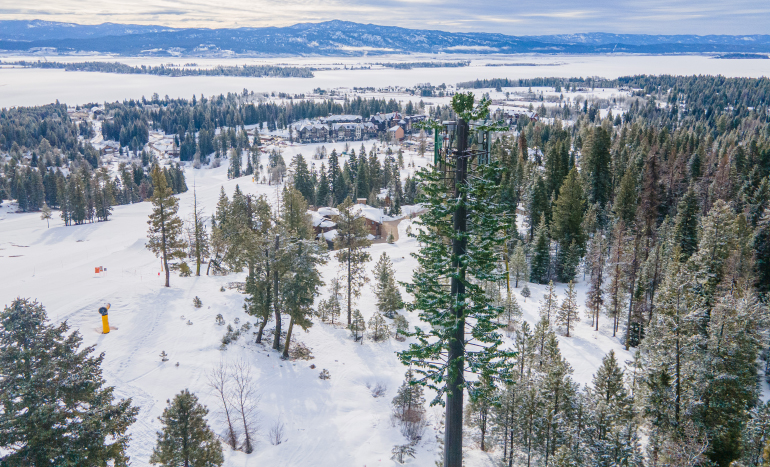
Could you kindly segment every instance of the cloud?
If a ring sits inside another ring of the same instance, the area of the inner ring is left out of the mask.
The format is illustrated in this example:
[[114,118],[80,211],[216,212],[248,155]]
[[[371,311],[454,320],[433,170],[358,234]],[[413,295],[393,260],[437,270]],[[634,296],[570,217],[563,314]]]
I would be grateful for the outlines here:
[[173,27],[200,27],[211,28],[285,26],[303,22],[316,22],[337,19],[365,23],[420,29],[437,29],[465,32],[488,32],[518,35],[558,34],[597,31],[620,33],[684,34],[770,34],[770,8],[765,0],[701,0],[696,3],[686,0],[552,0],[546,5],[536,2],[516,2],[497,0],[355,0],[188,0],[89,0],[36,0],[17,7],[0,7],[0,19],[26,19],[43,18],[47,20],[91,24],[106,22],[149,24]]

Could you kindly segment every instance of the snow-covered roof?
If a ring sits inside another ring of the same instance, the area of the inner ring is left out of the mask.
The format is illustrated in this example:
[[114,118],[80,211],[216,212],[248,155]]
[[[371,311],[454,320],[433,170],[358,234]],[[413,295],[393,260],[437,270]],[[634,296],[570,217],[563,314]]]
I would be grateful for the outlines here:
[[394,218],[384,215],[384,210],[363,204],[356,204],[352,206],[351,210],[354,214],[365,218],[378,223],[385,221],[393,220]]
[[327,241],[332,241],[336,238],[337,234],[337,230],[336,229],[326,232],[319,234],[322,235],[324,239],[329,240]]
[[311,225],[314,227],[324,228],[328,228],[335,227],[336,223],[326,218],[322,215],[317,212],[313,211],[307,211],[311,219]]
[[319,207],[317,211],[318,214],[322,216],[329,217],[339,215],[339,210],[335,208],[331,207]]

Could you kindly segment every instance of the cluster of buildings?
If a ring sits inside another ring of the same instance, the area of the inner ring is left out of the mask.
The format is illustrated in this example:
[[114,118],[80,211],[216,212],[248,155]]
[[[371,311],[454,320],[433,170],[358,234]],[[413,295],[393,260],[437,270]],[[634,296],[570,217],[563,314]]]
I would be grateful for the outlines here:
[[539,116],[536,112],[523,109],[505,109],[503,112],[503,119],[508,125],[512,125],[516,123],[521,117],[527,118],[531,121],[539,121]]
[[423,115],[402,116],[398,111],[390,113],[379,113],[366,119],[358,115],[333,115],[312,120],[304,120],[293,123],[290,128],[296,141],[304,143],[311,143],[341,141],[354,141],[375,138],[382,134],[386,135],[389,141],[395,142],[403,140],[405,136],[416,130],[414,124],[427,118]]
[[[317,237],[322,237],[332,246],[334,239],[337,234],[337,220],[340,213],[338,209],[331,207],[319,207],[314,210],[308,210],[314,232]],[[369,238],[373,240],[384,238],[383,222],[395,219],[386,215],[382,209],[373,207],[365,204],[366,198],[359,198],[351,210],[355,215],[364,219],[366,227],[369,231]]]

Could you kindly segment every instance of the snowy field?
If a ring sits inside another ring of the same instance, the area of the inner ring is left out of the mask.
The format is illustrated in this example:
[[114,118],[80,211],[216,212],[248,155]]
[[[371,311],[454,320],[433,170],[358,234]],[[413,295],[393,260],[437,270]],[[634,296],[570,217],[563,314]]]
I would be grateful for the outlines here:
[[[471,60],[471,66],[451,68],[345,70],[344,67],[368,66],[375,62],[416,61],[433,60],[436,56],[410,55],[363,57],[321,57],[258,59],[254,58],[220,59],[192,58],[135,58],[92,56],[27,56],[5,55],[0,57],[3,62],[21,60],[88,61],[92,60],[119,61],[132,65],[158,65],[168,63],[183,64],[191,61],[201,66],[257,64],[273,64],[327,68],[316,72],[314,78],[168,77],[161,76],[114,74],[89,72],[68,72],[61,70],[10,68],[0,66],[0,107],[39,105],[59,101],[71,105],[147,97],[156,92],[161,96],[190,98],[193,94],[206,96],[230,92],[241,92],[244,88],[256,92],[310,93],[314,88],[413,86],[420,83],[447,84],[486,78],[582,77],[596,76],[607,78],[638,74],[675,74],[679,75],[718,74],[729,76],[757,77],[770,75],[770,60],[741,59],[737,60],[716,59],[706,55],[649,56],[645,55],[535,55],[491,56],[441,55],[441,59],[449,61]],[[499,65],[515,63],[538,65],[518,66],[485,66],[492,63]]]
[[[226,465],[331,466],[395,465],[390,459],[391,446],[406,442],[390,420],[390,403],[406,372],[394,354],[408,345],[392,340],[380,344],[365,339],[362,345],[353,341],[346,329],[316,322],[307,334],[297,330],[296,339],[312,349],[314,360],[282,361],[277,353],[255,343],[249,332],[222,352],[219,345],[226,328],[215,324],[215,316],[221,312],[227,323],[257,321],[242,311],[243,295],[234,290],[219,291],[228,282],[245,280],[244,274],[182,278],[173,273],[170,288],[164,288],[159,261],[144,246],[150,202],[116,207],[110,222],[65,227],[56,215],[49,229],[37,213],[15,214],[7,201],[0,207],[0,303],[7,304],[16,297],[32,297],[44,304],[52,321],[66,320],[83,334],[86,345],[96,345],[96,352],[105,352],[104,375],[120,397],[131,397],[141,409],[137,423],[132,426],[131,458],[134,466],[147,466],[166,400],[186,387],[198,394],[211,411],[209,419],[216,432],[223,433],[225,424],[217,410],[217,400],[207,387],[206,373],[221,361],[232,362],[243,359],[250,363],[261,393],[259,446],[251,456],[226,449]],[[573,338],[560,337],[560,348],[575,370],[574,380],[587,385],[606,352],[615,348],[621,362],[630,360],[630,354],[623,351],[618,339],[612,337],[610,321],[605,317],[599,332],[594,332],[585,318],[577,325]],[[225,166],[211,170],[186,170],[188,185],[196,184],[200,204],[212,212],[222,186],[230,196],[237,183],[245,193],[264,194],[273,202],[278,187],[254,184],[249,176],[227,181]],[[399,281],[409,281],[416,262],[411,256],[419,247],[405,232],[411,221],[404,219],[399,225],[399,239],[394,245],[378,244],[371,246],[372,263],[384,251],[392,258]],[[418,447],[412,465],[432,465],[438,454],[432,424]],[[527,321],[536,323],[538,302],[546,286],[528,284],[533,296],[525,302],[517,295]],[[466,466],[491,466],[494,453],[481,453],[469,441]],[[265,435],[277,420],[285,423],[287,440],[279,446],[270,445]],[[357,305],[367,320],[374,312],[374,294],[368,285]],[[100,334],[101,324],[97,308],[110,301],[110,324],[117,329],[107,335]],[[180,196],[180,213],[183,218],[191,214],[192,190]],[[326,282],[337,274],[337,262],[332,259],[322,270]],[[367,387],[380,383],[388,387],[384,397],[374,399]],[[317,378],[321,368],[331,371],[330,381]],[[428,408],[429,420],[434,423],[441,410]],[[204,306],[196,310],[191,301],[198,295]],[[163,350],[171,359],[163,364],[159,358]],[[94,267],[107,267],[106,273],[94,274]],[[418,323],[415,316],[406,315],[412,326]],[[584,287],[580,284],[580,303],[584,303]],[[565,287],[558,286],[560,301]],[[419,166],[426,161],[416,157]]]

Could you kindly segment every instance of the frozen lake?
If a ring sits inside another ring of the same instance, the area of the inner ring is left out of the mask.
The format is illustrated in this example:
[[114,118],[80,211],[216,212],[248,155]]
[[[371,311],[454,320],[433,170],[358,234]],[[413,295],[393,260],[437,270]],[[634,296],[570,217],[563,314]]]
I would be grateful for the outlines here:
[[[131,65],[172,63],[179,64],[193,62],[201,66],[215,65],[274,64],[330,68],[315,72],[315,78],[170,77],[146,75],[133,75],[0,67],[0,107],[47,104],[57,100],[71,105],[147,97],[156,92],[161,96],[190,98],[194,94],[208,96],[223,93],[241,91],[307,93],[316,88],[410,86],[420,83],[440,84],[486,78],[576,77],[597,76],[607,78],[638,74],[674,74],[678,75],[717,74],[734,77],[757,77],[770,75],[770,60],[741,59],[735,60],[718,59],[702,55],[663,56],[631,55],[566,56],[552,55],[478,56],[438,56],[443,60],[472,60],[471,66],[451,68],[345,70],[344,66],[359,66],[379,62],[432,60],[437,56],[402,55],[369,57],[310,57],[259,59],[255,58],[217,59],[193,58],[135,58],[91,56],[46,57],[56,61],[82,61],[93,60],[120,61]],[[42,60],[43,56],[25,57],[8,55],[0,57],[3,62],[24,59]],[[534,64],[522,66],[486,66],[490,63],[505,64],[511,63]]]

